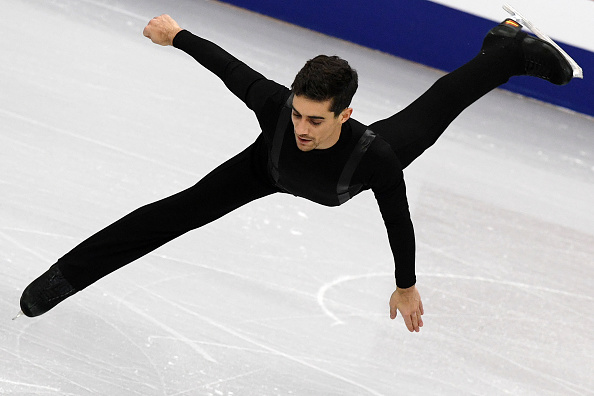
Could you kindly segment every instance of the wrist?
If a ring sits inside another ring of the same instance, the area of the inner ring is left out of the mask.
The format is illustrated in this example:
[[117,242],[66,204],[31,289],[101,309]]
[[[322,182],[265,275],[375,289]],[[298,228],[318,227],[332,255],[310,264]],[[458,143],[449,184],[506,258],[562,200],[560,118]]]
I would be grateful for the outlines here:
[[170,42],[170,46],[171,44],[173,47],[173,43],[175,39],[179,32],[183,30],[184,29],[178,28],[177,28],[173,30],[169,33]]
[[414,285],[405,288],[399,287],[397,285],[396,291],[400,293],[407,293],[413,291],[415,289],[415,285],[413,284]]

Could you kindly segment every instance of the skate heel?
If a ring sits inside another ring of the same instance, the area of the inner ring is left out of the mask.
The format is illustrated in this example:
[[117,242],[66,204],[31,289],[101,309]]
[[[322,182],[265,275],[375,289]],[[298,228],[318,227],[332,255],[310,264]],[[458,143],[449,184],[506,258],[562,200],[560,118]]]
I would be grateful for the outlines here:
[[502,26],[503,25],[515,31],[519,31],[522,29],[522,25],[520,24],[516,21],[510,18],[509,18],[502,22]]
[[[508,18],[490,30],[485,37],[483,43],[481,50],[482,53],[487,53],[503,49],[509,53],[513,53],[515,58],[518,59],[522,57],[521,50],[521,43],[528,34],[522,31],[522,25],[510,18]],[[521,70],[524,66],[518,66]]]
[[568,82],[573,78],[583,78],[583,70],[567,53],[548,36],[539,29],[516,10],[508,4],[504,4],[503,9],[511,15],[511,19],[507,19],[506,21],[513,20],[516,24],[525,26],[541,40],[549,44],[560,54],[571,70],[571,77],[561,79],[561,85]]
[[490,31],[489,33],[493,35],[502,37],[515,38],[520,33],[522,29],[522,25],[517,22],[511,18],[507,18],[501,23]]

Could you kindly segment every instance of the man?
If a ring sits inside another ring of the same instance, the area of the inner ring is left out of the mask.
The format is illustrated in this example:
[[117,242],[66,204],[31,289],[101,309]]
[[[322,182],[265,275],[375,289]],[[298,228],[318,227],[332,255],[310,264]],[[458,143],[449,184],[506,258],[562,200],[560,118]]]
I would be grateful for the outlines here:
[[561,53],[546,42],[523,33],[517,23],[507,20],[489,31],[479,54],[465,65],[438,80],[430,89],[404,110],[384,120],[365,126],[351,118],[350,102],[357,88],[357,74],[343,59],[321,55],[309,61],[295,77],[291,90],[259,74],[216,45],[183,29],[167,14],[150,21],[142,33],[156,44],[174,46],[186,52],[221,79],[229,89],[255,113],[262,131],[251,146],[213,171],[189,189],[138,209],[82,242],[27,287],[21,298],[21,311],[28,316],[42,315],[69,296],[83,289],[109,273],[131,262],[184,233],[207,224],[251,201],[275,193],[290,193],[327,206],[337,206],[364,190],[371,189],[375,196],[386,227],[395,262],[396,289],[389,299],[390,316],[393,320],[399,310],[409,331],[419,331],[423,324],[423,306],[416,286],[415,267],[415,239],[406,196],[403,169],[435,142],[457,115],[479,98],[516,75],[533,75],[560,85],[568,83],[572,77],[571,67]]

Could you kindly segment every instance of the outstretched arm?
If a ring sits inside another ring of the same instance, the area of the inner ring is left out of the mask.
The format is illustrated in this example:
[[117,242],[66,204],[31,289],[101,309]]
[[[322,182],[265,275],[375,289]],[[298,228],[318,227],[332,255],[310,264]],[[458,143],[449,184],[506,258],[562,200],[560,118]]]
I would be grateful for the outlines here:
[[288,88],[268,79],[239,60],[219,46],[212,42],[197,36],[188,31],[183,29],[168,15],[164,14],[151,20],[145,28],[142,34],[157,44],[165,46],[172,45],[191,56],[204,67],[221,79],[228,89],[247,105],[259,118],[265,111],[265,105],[269,99],[281,106],[288,96]]

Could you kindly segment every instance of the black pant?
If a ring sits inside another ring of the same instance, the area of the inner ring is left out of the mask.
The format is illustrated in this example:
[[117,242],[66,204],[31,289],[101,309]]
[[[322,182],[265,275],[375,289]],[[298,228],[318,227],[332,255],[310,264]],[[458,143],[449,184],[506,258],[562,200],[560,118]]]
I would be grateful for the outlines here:
[[[252,201],[279,191],[263,175],[265,165],[255,166],[267,163],[253,158],[260,153],[256,143],[215,169],[195,185],[179,193],[136,210],[82,242],[57,262],[64,276],[77,290],[81,290],[107,274],[139,258],[188,231],[198,228]],[[467,107],[482,96],[508,80],[513,72],[503,56],[481,54],[460,68],[441,78],[425,93],[406,108],[393,116],[369,125],[372,130],[390,143],[404,167],[408,165],[437,140],[452,121]]]

